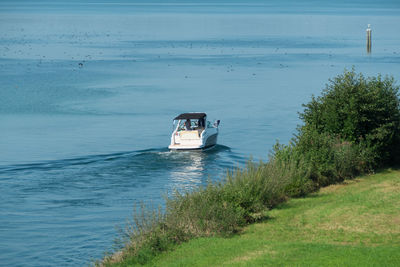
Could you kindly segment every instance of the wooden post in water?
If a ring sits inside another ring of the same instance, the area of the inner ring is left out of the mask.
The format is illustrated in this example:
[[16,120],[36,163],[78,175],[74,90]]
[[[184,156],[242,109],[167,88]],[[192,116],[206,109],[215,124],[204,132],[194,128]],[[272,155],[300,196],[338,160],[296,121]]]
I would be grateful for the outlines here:
[[368,27],[366,31],[367,39],[367,53],[370,54],[371,52],[372,42],[371,37],[372,39],[371,35],[371,31],[370,24],[368,24]]

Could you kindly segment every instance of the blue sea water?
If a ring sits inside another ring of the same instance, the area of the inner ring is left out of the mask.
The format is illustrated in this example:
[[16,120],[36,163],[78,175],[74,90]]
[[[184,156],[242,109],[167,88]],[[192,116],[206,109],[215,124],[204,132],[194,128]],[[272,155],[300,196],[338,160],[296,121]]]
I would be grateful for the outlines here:
[[[210,180],[222,179],[227,169],[242,166],[249,158],[267,160],[269,151],[276,140],[287,143],[300,122],[297,114],[314,93],[318,95],[331,77],[353,67],[367,75],[392,75],[400,81],[400,3],[396,1],[256,1],[88,1],[0,1],[0,266],[80,266],[102,257],[104,252],[112,248],[114,238],[118,236],[115,226],[122,226],[131,215],[134,205],[143,202],[159,205],[163,203],[162,195],[175,190],[189,190]],[[221,119],[219,145],[212,150],[180,153],[168,151],[172,120],[178,113],[203,110],[212,119]],[[372,55],[366,54],[365,31],[368,23],[372,25],[373,37]]]

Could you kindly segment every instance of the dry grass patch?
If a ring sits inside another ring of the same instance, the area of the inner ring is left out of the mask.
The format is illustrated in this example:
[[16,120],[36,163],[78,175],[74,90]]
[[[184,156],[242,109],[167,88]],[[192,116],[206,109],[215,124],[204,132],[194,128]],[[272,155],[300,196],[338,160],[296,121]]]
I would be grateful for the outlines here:
[[335,193],[342,190],[343,188],[348,186],[362,181],[362,179],[356,178],[358,179],[349,180],[345,180],[342,182],[338,184],[331,185],[326,187],[324,187],[319,190],[319,194],[328,194]]
[[[400,194],[400,181],[386,181],[376,185],[375,187],[377,191],[383,193],[392,195],[393,194]],[[399,178],[400,180],[400,177]]]
[[357,215],[351,214],[346,214],[339,217],[331,217],[331,220],[328,222],[322,223],[317,226],[319,229],[331,231],[332,230],[342,230],[347,232],[362,233],[389,234],[400,234],[400,226],[397,222],[400,220],[399,216],[391,216],[387,214],[372,215],[372,214]]
[[232,260],[225,263],[222,265],[230,265],[234,263],[244,263],[255,259],[267,254],[270,256],[273,256],[277,254],[277,252],[271,249],[271,247],[265,245],[263,249],[254,251],[247,252],[246,254],[242,255],[237,257]]

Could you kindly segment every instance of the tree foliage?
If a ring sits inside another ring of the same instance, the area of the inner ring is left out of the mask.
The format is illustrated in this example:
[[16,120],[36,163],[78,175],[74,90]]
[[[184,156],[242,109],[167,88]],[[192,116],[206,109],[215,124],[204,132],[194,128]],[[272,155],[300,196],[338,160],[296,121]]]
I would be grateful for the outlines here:
[[363,144],[370,149],[376,162],[383,162],[395,158],[398,153],[399,147],[400,119],[400,104],[398,96],[399,88],[395,83],[393,77],[383,77],[379,75],[376,77],[365,77],[361,74],[358,74],[352,69],[330,80],[321,96],[317,97],[313,97],[309,103],[304,105],[304,112],[300,114],[300,118],[304,121],[304,126],[300,127],[299,136],[308,136],[308,132],[315,131],[320,134],[327,134],[355,144]]

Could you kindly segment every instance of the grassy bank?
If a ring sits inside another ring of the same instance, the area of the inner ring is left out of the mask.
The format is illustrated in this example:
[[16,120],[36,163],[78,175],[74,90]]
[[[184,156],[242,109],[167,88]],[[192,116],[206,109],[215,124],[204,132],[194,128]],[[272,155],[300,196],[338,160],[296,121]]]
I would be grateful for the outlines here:
[[[366,78],[352,70],[338,76],[329,83],[319,98],[313,97],[299,116],[304,122],[287,146],[277,143],[271,152],[268,162],[253,163],[249,162],[246,167],[228,172],[225,179],[219,182],[211,182],[203,187],[196,188],[189,192],[178,192],[166,200],[164,213],[154,209],[140,209],[134,213],[133,220],[123,233],[124,245],[120,252],[104,259],[100,265],[110,266],[119,265],[127,266],[148,264],[161,254],[174,249],[184,242],[203,242],[200,238],[213,237],[215,242],[221,237],[231,237],[250,224],[261,221],[283,210],[282,204],[289,199],[307,196],[323,187],[343,182],[359,175],[372,172],[382,166],[392,166],[400,163],[400,101],[398,97],[399,87],[394,84],[393,78],[372,77]],[[339,210],[332,211],[334,215],[318,214],[315,218],[319,223],[325,218],[325,233],[320,234],[334,239],[339,236],[351,237],[345,229],[367,224],[366,221],[376,222],[379,218],[379,211],[366,215],[359,210],[359,222],[336,229],[331,223],[344,214],[344,220],[348,215]],[[310,254],[305,252],[315,250],[316,255],[320,249],[321,257],[327,257],[320,246],[296,245],[278,240],[276,245],[281,248],[270,255],[273,260],[273,254],[299,254],[299,258]],[[298,224],[302,231],[314,223],[302,215]],[[280,230],[268,233],[268,240],[265,251],[269,251],[268,247],[280,234]],[[248,258],[257,258],[251,252],[262,255],[264,250],[249,249],[251,255],[237,258],[239,263]],[[369,196],[364,205],[372,205],[382,202],[375,196]],[[303,237],[309,241],[309,232],[294,233],[293,239]],[[203,259],[199,262],[213,263],[214,256],[208,255],[209,259]],[[368,249],[362,250],[353,249],[354,253],[369,254]],[[335,251],[337,257],[348,252],[339,249]],[[354,207],[344,209],[350,214],[357,211]],[[250,241],[257,245],[265,239]],[[326,248],[330,250],[334,244],[326,243]],[[340,241],[338,243],[350,244],[347,239]],[[302,198],[290,203],[303,202]],[[234,237],[229,240],[236,240],[242,237]],[[241,251],[232,250],[235,255]],[[327,213],[329,209],[321,211]]]
[[[387,170],[377,174],[366,176],[323,188],[318,193],[314,193],[305,198],[293,199],[268,212],[268,219],[263,222],[254,224],[246,227],[241,234],[228,238],[200,238],[184,243],[171,252],[160,254],[146,266],[219,266],[223,265],[274,266],[284,265],[317,266],[398,266],[400,259],[400,171]],[[114,266],[126,266],[122,263]]]

